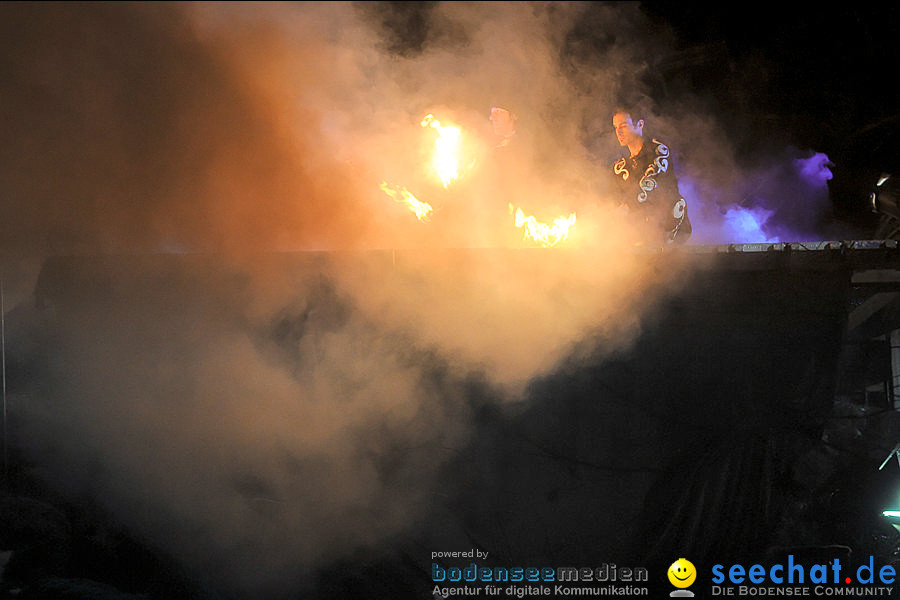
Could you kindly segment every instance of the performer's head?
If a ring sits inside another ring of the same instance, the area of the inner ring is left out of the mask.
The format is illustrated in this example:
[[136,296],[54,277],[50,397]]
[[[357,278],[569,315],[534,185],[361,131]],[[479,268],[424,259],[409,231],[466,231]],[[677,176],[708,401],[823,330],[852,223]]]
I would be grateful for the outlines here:
[[612,121],[620,146],[627,146],[631,148],[641,144],[643,135],[644,119],[637,113],[631,109],[623,108],[617,108],[614,113]]
[[495,102],[491,107],[491,112],[490,117],[492,124],[494,133],[499,136],[506,138],[510,137],[516,133],[516,127],[517,115],[504,105]]

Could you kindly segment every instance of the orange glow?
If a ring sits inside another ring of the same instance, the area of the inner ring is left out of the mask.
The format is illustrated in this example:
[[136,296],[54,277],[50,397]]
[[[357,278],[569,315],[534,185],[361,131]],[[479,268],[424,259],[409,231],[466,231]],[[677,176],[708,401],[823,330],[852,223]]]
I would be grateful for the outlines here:
[[424,127],[432,127],[439,133],[435,143],[435,147],[432,165],[443,185],[446,188],[459,177],[458,164],[458,156],[461,139],[461,132],[458,127],[443,125],[431,114],[427,114],[420,123]]
[[552,225],[540,222],[533,216],[525,216],[521,208],[516,209],[511,205],[509,206],[511,214],[515,209],[515,218],[516,226],[525,229],[525,239],[530,238],[545,247],[551,247],[556,245],[567,238],[571,229],[574,225],[576,221],[576,214],[572,213],[567,217],[559,217],[554,220]]
[[390,197],[397,202],[405,204],[416,216],[421,221],[428,221],[433,211],[432,207],[427,203],[417,200],[404,186],[391,186],[386,182],[382,182],[379,187],[383,191]]

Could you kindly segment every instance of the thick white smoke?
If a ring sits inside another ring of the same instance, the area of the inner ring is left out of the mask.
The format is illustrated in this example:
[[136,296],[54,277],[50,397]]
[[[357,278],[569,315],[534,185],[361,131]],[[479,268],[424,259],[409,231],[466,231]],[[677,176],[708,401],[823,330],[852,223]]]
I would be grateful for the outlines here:
[[[0,104],[9,124],[0,167],[3,275],[18,288],[10,297],[24,304],[42,259],[61,255],[131,257],[64,261],[48,273],[43,297],[55,307],[11,326],[10,352],[24,352],[44,378],[17,397],[13,415],[19,443],[40,474],[66,492],[96,497],[131,527],[224,590],[277,596],[298,589],[308,570],[397,536],[421,519],[447,453],[466,443],[473,404],[518,401],[529,379],[549,371],[587,337],[609,352],[631,341],[657,291],[687,280],[635,256],[606,184],[607,159],[619,153],[609,125],[612,107],[624,96],[642,95],[647,52],[666,49],[667,33],[649,30],[637,4],[447,2],[411,12],[400,3],[4,4],[2,10],[7,75],[0,84]],[[424,114],[457,123],[481,150],[490,147],[489,107],[494,102],[510,103],[531,146],[515,166],[516,178],[496,183],[482,154],[459,189],[443,190],[428,181]],[[719,168],[736,162],[719,125],[680,108],[674,115],[648,114],[648,123],[687,151],[680,166],[699,196],[689,198],[701,224],[711,208],[699,194],[726,184]],[[545,221],[574,210],[579,219],[568,245],[547,252],[529,245],[507,217],[510,201]],[[385,180],[408,187],[438,208],[431,223],[422,223],[378,189]],[[55,331],[52,348],[34,349],[36,322]]]

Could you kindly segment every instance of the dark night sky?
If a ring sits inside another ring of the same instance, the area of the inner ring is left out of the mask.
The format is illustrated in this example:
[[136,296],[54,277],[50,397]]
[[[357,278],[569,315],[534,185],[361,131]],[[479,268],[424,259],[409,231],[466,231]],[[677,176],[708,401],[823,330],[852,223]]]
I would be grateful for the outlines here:
[[[837,151],[855,131],[897,114],[898,87],[892,83],[892,72],[900,62],[900,47],[895,43],[900,30],[900,9],[888,4],[844,3],[828,6],[803,3],[765,6],[736,3],[650,1],[638,3],[650,29],[639,30],[647,43],[655,36],[672,41],[662,52],[648,49],[644,58],[649,65],[650,87],[660,101],[686,93],[711,96],[720,113],[749,121],[755,125],[778,127],[798,144]],[[395,35],[393,50],[408,56],[428,45],[434,29],[428,18],[435,7],[435,2],[382,2],[385,28]],[[601,12],[608,2],[593,2],[584,20],[576,25],[571,37],[592,41],[600,53],[623,40],[626,35],[607,24],[592,29],[591,11]]]
[[776,10],[740,3],[692,3],[642,2],[643,11],[652,19],[670,25],[677,31],[681,51],[707,47],[714,53],[715,44],[723,44],[729,70],[742,71],[757,78],[748,87],[727,88],[725,75],[714,70],[691,80],[697,91],[707,90],[715,95],[725,111],[739,99],[744,99],[749,113],[741,116],[782,128],[801,144],[836,152],[862,129],[897,114],[898,88],[895,81],[900,51],[896,41],[900,26],[900,11],[894,4],[840,3],[828,6],[805,3],[785,3]]
[[896,151],[900,100],[896,81],[900,47],[896,42],[900,28],[900,11],[896,5],[869,3],[835,3],[831,4],[787,3],[766,8],[744,3],[674,3],[650,1],[641,3],[643,11],[652,21],[672,28],[677,36],[675,54],[661,73],[668,89],[710,96],[721,117],[734,123],[750,145],[758,145],[761,140],[784,142],[827,154],[834,177],[829,186],[836,214],[850,222],[862,223],[862,234],[874,219],[860,200],[868,195],[876,172],[894,170],[900,158]]

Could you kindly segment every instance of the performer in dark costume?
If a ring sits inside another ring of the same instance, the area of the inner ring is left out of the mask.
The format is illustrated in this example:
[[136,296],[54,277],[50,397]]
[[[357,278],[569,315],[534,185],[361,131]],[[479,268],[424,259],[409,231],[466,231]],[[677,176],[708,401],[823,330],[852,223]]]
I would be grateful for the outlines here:
[[629,150],[630,155],[614,163],[613,172],[622,190],[621,200],[639,228],[639,242],[647,244],[683,244],[689,239],[692,229],[688,214],[686,201],[679,192],[677,178],[672,167],[669,146],[655,139],[648,139],[643,135],[644,118],[637,118],[630,110],[620,109],[613,116],[613,125],[620,145]]

